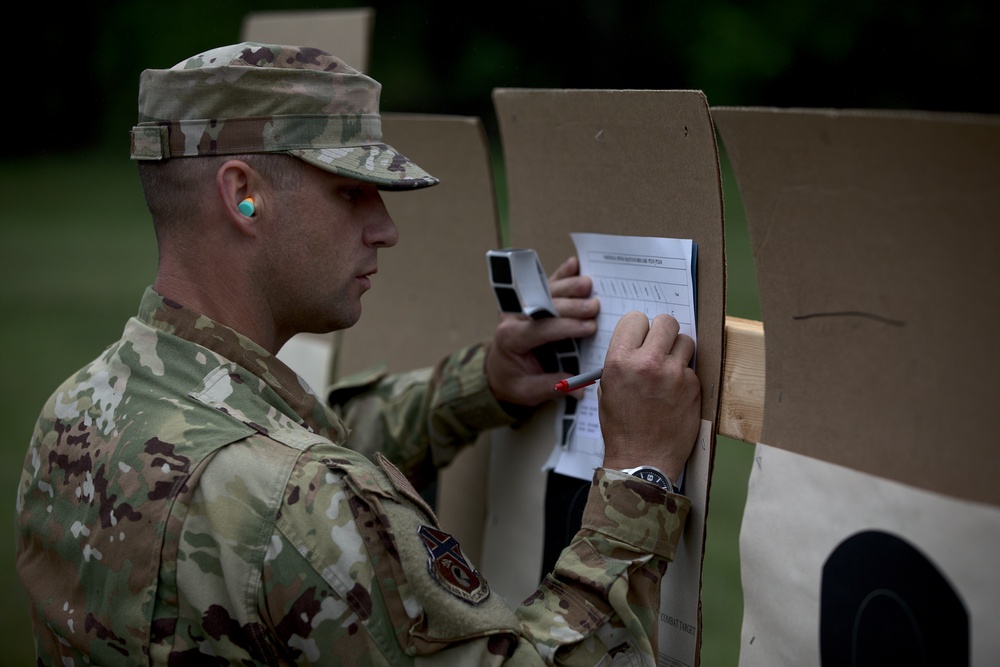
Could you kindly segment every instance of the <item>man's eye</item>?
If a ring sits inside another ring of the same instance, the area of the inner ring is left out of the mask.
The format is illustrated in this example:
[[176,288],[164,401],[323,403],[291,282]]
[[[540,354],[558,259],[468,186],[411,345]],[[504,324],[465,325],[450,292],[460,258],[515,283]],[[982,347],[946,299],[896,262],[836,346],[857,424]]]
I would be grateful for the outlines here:
[[345,200],[353,202],[358,200],[362,197],[364,193],[363,188],[359,187],[355,187],[353,188],[346,188],[341,191],[341,195]]

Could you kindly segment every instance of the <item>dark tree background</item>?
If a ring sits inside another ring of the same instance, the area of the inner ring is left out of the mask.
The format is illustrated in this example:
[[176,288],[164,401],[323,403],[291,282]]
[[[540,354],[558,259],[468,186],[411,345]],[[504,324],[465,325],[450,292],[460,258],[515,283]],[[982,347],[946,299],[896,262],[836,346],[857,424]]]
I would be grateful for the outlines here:
[[928,3],[917,0],[757,0],[749,3],[732,0],[582,0],[576,3],[514,0],[497,4],[448,0],[304,3],[291,1],[107,0],[55,6],[48,3],[23,4],[8,22],[4,124],[8,129],[5,157],[41,152],[87,150],[105,147],[121,150],[135,117],[138,75],[145,67],[167,67],[200,50],[238,41],[241,21],[247,12],[368,6],[376,10],[370,73],[384,84],[383,106],[385,110],[478,115],[494,131],[490,91],[496,87],[701,89],[711,104],[902,109],[991,113],[1000,111],[995,92],[997,4],[979,0]]

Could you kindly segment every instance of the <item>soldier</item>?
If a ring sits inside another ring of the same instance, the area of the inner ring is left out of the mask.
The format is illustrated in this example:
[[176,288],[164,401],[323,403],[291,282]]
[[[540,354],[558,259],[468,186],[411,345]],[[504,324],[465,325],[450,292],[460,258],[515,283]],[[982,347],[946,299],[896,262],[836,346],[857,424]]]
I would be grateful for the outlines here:
[[[611,655],[632,664],[654,665],[660,579],[673,555],[690,503],[671,488],[696,439],[700,414],[699,384],[689,365],[695,347],[670,317],[623,316],[609,347],[599,400],[606,458],[594,475],[582,528],[540,587],[513,612],[491,589],[401,471],[417,476],[428,460],[440,466],[484,429],[511,423],[551,397],[556,376],[543,373],[530,351],[540,344],[594,333],[597,307],[573,259],[552,274],[551,287],[563,317],[540,321],[509,317],[500,321],[492,341],[460,350],[433,368],[336,389],[336,408],[312,392],[274,354],[295,333],[332,331],[354,325],[377,265],[377,250],[395,245],[398,231],[383,206],[378,190],[432,186],[437,180],[381,141],[377,82],[317,49],[244,43],[209,51],[170,68],[143,72],[132,148],[156,232],[160,260],[156,277],[119,341],[57,389],[40,413],[17,494],[17,570],[29,594],[39,664],[452,665],[602,663]],[[665,474],[659,485],[622,471],[651,464]]]

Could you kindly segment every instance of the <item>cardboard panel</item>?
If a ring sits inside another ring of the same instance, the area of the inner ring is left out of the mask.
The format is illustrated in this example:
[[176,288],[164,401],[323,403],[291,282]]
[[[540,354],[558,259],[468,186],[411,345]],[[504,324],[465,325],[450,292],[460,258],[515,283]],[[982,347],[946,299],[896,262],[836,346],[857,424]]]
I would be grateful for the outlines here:
[[725,301],[724,243],[721,184],[714,132],[704,96],[698,91],[604,91],[499,89],[494,94],[507,172],[510,245],[534,248],[549,272],[575,252],[569,234],[575,232],[691,238],[698,242],[698,373],[703,385],[703,418],[715,423],[720,382]]
[[998,396],[995,379],[1000,373],[1000,359],[991,348],[997,328],[1000,279],[996,258],[1000,229],[1000,118],[917,113],[741,108],[713,108],[712,113],[735,172],[745,206],[756,266],[767,346],[763,443],[880,476],[965,499],[1000,504],[1000,485],[996,484],[997,457],[992,419]]
[[241,40],[275,44],[289,44],[319,48],[337,56],[359,71],[366,72],[369,65],[370,44],[374,23],[374,10],[370,8],[320,10],[266,11],[250,13],[244,19],[241,29]]
[[[339,377],[384,363],[390,371],[404,371],[433,364],[464,345],[491,337],[497,322],[497,305],[490,289],[485,254],[499,245],[499,237],[492,170],[484,128],[478,118],[408,114],[383,114],[383,132],[388,142],[441,180],[440,185],[411,192],[383,192],[383,199],[400,232],[399,245],[379,252],[379,271],[362,301],[363,311],[359,323],[342,333],[336,364]],[[479,564],[486,499],[487,442],[484,436],[475,446],[462,452],[439,478],[437,510],[442,525],[456,536],[470,560]]]
[[[498,89],[493,95],[502,137],[508,189],[510,246],[534,248],[549,272],[574,252],[570,232],[592,232],[624,235],[690,238],[698,242],[697,367],[703,390],[703,418],[709,426],[687,468],[686,491],[697,496],[682,544],[684,566],[673,569],[684,574],[669,595],[685,602],[686,615],[667,620],[693,634],[694,649],[660,657],[696,665],[700,631],[700,574],[712,449],[712,425],[716,422],[721,374],[725,295],[724,243],[721,186],[714,131],[703,94],[695,91],[547,90]],[[540,559],[541,512],[530,522],[499,498],[520,495],[537,503],[547,479],[537,466],[554,444],[551,409],[517,431],[507,429],[494,434],[491,480],[504,479],[504,487],[492,486],[485,557],[508,565],[506,570],[483,563],[493,585],[509,599],[518,600],[536,586]]]

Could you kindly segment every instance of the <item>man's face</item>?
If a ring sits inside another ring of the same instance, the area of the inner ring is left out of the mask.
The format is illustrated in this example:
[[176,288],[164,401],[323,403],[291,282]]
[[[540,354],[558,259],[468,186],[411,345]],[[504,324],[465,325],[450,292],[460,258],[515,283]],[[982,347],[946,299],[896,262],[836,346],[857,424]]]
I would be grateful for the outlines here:
[[371,286],[371,277],[377,270],[377,250],[395,245],[398,239],[398,230],[386,210],[378,190],[373,184],[335,175],[301,163],[304,176],[300,188],[272,193],[269,205],[281,207],[269,218],[275,222],[268,231],[266,276],[261,276],[262,284],[270,285],[270,301],[279,334],[287,337],[302,332],[326,332],[350,327],[358,321],[361,313],[361,297]]

